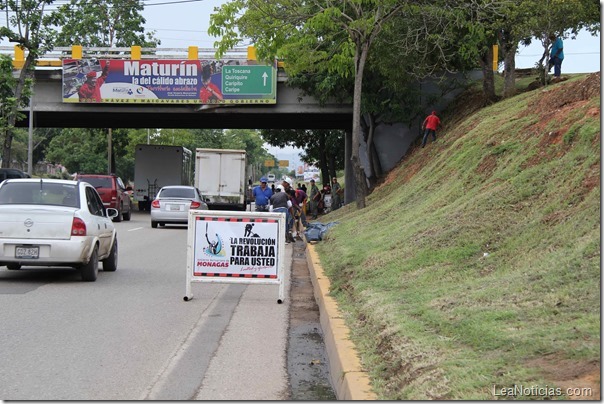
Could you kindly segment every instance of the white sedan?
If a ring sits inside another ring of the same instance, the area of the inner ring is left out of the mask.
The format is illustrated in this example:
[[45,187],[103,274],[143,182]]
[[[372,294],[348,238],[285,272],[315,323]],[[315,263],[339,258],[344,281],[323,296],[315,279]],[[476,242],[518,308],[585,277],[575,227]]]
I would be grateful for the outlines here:
[[0,265],[16,271],[23,266],[71,266],[80,270],[83,281],[96,281],[100,260],[104,271],[113,271],[117,269],[118,253],[117,234],[112,220],[118,213],[116,209],[104,208],[102,201],[95,188],[85,182],[65,180],[28,178],[30,179],[9,179],[0,183]]
[[192,186],[163,186],[151,204],[151,227],[156,229],[158,225],[163,226],[166,224],[187,224],[188,220],[189,210],[208,210],[208,205],[204,200],[198,189]]

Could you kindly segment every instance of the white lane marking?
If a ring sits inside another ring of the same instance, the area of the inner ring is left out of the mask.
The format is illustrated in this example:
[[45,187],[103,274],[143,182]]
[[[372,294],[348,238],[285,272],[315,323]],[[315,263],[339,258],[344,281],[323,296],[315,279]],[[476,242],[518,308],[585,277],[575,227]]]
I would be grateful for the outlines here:
[[134,231],[143,229],[143,227],[138,227],[136,228],[130,229],[127,231],[131,232],[129,231]]

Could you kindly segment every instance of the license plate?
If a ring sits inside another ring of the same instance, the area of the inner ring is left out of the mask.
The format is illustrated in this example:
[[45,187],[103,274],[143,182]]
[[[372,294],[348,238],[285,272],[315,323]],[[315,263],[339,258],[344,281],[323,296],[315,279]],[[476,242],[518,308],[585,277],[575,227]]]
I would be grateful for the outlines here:
[[179,211],[181,210],[180,205],[170,205],[170,210],[175,211]]
[[15,252],[15,258],[31,259],[35,259],[39,258],[39,247],[33,247],[17,246]]

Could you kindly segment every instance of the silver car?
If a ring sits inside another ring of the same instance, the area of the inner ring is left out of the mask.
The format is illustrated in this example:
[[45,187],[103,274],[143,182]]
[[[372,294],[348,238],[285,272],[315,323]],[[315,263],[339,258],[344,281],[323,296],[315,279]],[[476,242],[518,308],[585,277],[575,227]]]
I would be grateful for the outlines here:
[[0,266],[5,266],[11,270],[17,270],[24,266],[71,266],[80,270],[82,281],[96,281],[100,260],[104,271],[113,271],[117,269],[118,252],[117,233],[111,219],[119,214],[116,209],[105,209],[97,191],[89,183],[67,180],[23,178],[25,179],[9,179],[0,183]]
[[166,186],[161,188],[156,197],[151,204],[151,227],[156,229],[158,225],[162,226],[166,224],[188,224],[188,213],[190,209],[208,210],[208,206],[201,195],[198,189],[192,186]]

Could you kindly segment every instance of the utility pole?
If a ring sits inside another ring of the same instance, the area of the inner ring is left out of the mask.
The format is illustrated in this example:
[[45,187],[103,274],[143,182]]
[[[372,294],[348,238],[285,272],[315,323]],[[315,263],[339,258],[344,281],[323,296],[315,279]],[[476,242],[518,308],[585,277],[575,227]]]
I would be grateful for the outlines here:
[[28,166],[27,173],[31,176],[33,173],[33,90],[29,100],[29,120],[28,143]]
[[110,127],[108,130],[108,174],[111,174],[112,172],[112,146],[112,130]]

